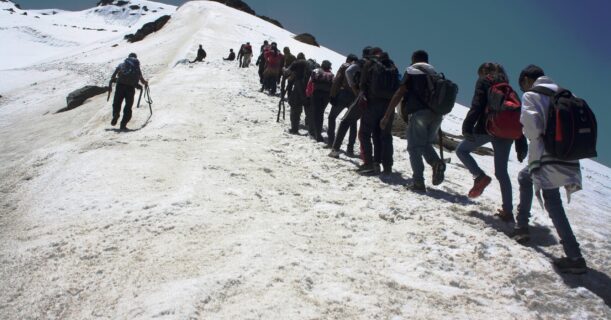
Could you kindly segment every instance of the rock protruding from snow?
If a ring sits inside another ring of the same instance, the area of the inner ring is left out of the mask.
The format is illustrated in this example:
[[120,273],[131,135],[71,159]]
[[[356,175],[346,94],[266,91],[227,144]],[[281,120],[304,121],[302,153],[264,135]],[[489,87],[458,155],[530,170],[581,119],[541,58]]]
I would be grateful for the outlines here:
[[146,23],[134,34],[129,34],[125,36],[126,40],[131,43],[143,40],[147,36],[150,34],[158,31],[170,20],[171,16],[165,15],[152,22]]
[[312,45],[317,47],[321,47],[320,46],[317,42],[314,36],[308,33],[303,33],[294,37],[294,39],[304,43]]
[[70,93],[66,98],[67,106],[57,111],[58,113],[66,111],[71,110],[81,105],[88,99],[106,92],[110,89],[108,87],[90,86],[85,86]]

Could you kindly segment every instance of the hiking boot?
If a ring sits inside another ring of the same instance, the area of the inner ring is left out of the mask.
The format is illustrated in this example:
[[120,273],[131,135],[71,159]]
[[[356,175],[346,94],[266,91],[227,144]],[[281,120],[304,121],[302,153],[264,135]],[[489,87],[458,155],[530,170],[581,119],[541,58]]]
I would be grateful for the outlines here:
[[330,157],[337,159],[339,159],[340,155],[340,151],[338,150],[333,150],[327,155]]
[[353,157],[354,155],[354,147],[352,146],[348,146],[346,150],[346,155],[350,157]]
[[433,172],[432,181],[433,185],[437,185],[441,184],[444,180],[444,174],[446,167],[445,163],[443,161],[439,161],[432,166]]
[[290,129],[289,128],[288,133],[294,135],[299,135],[299,134],[298,130],[294,130]]
[[529,229],[527,225],[526,227],[516,227],[512,232],[510,236],[510,238],[521,244],[523,244],[529,241],[530,239]]
[[506,211],[502,209],[498,209],[496,214],[494,215],[497,217],[501,220],[508,223],[515,223],[514,217],[512,213],[510,212],[506,212]]
[[129,129],[125,126],[127,125],[121,125],[119,130],[122,131],[129,131]]
[[424,181],[415,181],[410,184],[405,186],[405,188],[413,192],[420,193],[426,193],[426,187],[424,183]]
[[392,174],[392,165],[383,165],[383,169],[382,173],[386,175],[388,175]]
[[118,118],[119,117],[113,117],[111,121],[111,126],[115,126],[117,124]]
[[480,196],[483,192],[486,187],[491,183],[491,178],[484,174],[475,179],[474,181],[474,185],[470,191],[469,190],[468,197],[471,198],[476,198]]
[[364,175],[373,174],[375,170],[374,165],[372,164],[362,164],[364,165],[360,165],[356,171],[359,174]]
[[587,272],[587,266],[585,261],[583,257],[575,258],[561,257],[563,258],[554,259],[553,262],[554,266],[562,273],[582,274]]
[[381,164],[379,163],[374,163],[374,172],[372,172],[376,175],[382,174],[381,173]]

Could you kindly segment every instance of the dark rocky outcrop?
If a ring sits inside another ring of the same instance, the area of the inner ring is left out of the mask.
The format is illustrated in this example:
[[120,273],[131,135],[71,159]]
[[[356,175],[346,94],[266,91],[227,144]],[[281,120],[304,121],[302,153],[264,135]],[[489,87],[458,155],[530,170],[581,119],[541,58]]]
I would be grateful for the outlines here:
[[66,111],[71,110],[81,105],[88,99],[106,92],[110,89],[108,87],[90,86],[85,86],[70,93],[66,98],[67,106],[57,111],[58,113]]
[[247,4],[243,1],[239,0],[209,0],[221,3],[225,5],[250,14],[258,17],[277,26],[281,28],[284,28],[282,24],[277,20],[266,16],[261,15],[257,15],[255,11]]
[[312,45],[317,47],[321,47],[320,46],[317,42],[314,36],[308,33],[303,33],[294,37],[294,39],[304,43]]
[[259,15],[256,17],[258,17],[277,26],[281,28],[284,28],[282,24],[279,21],[272,18],[265,16]]
[[143,40],[147,36],[152,33],[158,31],[170,20],[171,16],[165,15],[155,20],[157,21],[147,23],[142,26],[135,34],[129,34],[124,37],[127,41],[132,43]]
[[112,5],[112,2],[113,4],[114,0],[100,0],[97,4],[97,6],[101,6]]
[[210,0],[213,1],[218,2],[230,7],[246,12],[252,15],[256,15],[255,11],[247,4],[244,2],[240,0]]

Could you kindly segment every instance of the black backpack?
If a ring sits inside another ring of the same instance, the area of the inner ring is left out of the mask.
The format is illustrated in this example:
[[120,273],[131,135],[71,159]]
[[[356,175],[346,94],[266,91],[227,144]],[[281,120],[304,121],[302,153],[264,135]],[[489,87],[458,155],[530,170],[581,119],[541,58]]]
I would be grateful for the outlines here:
[[456,101],[458,90],[458,86],[450,80],[445,78],[444,73],[435,73],[433,74],[424,69],[416,66],[416,68],[424,72],[427,78],[427,90],[420,96],[424,103],[437,114],[444,115],[451,112]]
[[133,86],[137,86],[139,82],[140,78],[139,64],[138,60],[127,58],[123,63],[119,65],[118,82],[121,83]]
[[595,116],[585,100],[575,97],[569,90],[563,89],[559,89],[557,93],[546,87],[539,86],[533,88],[529,91],[545,95],[551,98],[548,112],[547,123],[544,133],[544,140],[545,150],[551,155],[561,160],[578,160],[597,156],[596,148],[597,134],[597,124]]
[[384,63],[377,60],[372,60],[372,64],[370,68],[371,80],[369,88],[369,96],[374,98],[391,99],[399,86],[399,73],[397,67],[390,60],[386,60]]

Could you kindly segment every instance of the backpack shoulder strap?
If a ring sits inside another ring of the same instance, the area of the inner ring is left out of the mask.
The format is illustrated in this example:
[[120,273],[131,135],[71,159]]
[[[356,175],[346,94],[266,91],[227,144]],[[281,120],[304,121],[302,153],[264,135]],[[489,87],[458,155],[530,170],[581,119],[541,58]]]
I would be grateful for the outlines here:
[[552,97],[556,95],[556,93],[554,90],[541,86],[537,86],[532,88],[527,92],[533,92],[545,95],[546,96]]

